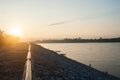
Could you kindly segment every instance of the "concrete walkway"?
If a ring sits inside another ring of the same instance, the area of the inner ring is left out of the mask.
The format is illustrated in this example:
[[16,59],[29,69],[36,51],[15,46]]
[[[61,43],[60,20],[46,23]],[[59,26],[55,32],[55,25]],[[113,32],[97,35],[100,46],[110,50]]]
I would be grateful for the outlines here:
[[26,60],[27,58],[24,71],[23,78],[22,80],[32,80],[32,76],[31,65],[31,45],[29,45],[27,57]]

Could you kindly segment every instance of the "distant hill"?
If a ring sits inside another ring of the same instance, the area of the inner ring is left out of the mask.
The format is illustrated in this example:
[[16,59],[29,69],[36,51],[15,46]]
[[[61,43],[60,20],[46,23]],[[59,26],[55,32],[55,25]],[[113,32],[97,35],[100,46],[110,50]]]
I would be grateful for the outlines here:
[[120,37],[117,38],[106,38],[92,39],[86,39],[76,38],[72,38],[74,39],[69,38],[58,40],[57,39],[51,40],[38,40],[33,42],[42,43],[84,43],[97,42],[120,42]]

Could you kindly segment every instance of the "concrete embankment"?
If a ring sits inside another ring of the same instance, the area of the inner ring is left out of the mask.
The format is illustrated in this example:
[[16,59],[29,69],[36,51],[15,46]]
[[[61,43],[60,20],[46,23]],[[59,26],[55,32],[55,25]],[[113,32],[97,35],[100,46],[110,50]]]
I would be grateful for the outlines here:
[[32,62],[32,66],[33,80],[120,80],[120,78],[115,77],[106,73],[99,71],[91,67],[78,62],[70,59],[66,57],[63,55],[58,54],[55,52],[44,48],[38,45],[32,44],[31,45],[31,52]]
[[0,48],[0,80],[22,80],[22,79],[24,68],[25,63],[28,49],[28,44],[24,43],[17,43],[19,44],[11,45]]

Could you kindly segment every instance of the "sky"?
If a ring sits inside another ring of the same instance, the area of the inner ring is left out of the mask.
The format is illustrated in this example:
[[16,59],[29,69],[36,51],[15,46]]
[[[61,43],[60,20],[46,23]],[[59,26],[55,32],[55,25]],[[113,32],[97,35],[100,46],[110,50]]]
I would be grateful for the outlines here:
[[71,38],[79,37],[84,38],[90,38],[109,37],[120,37],[120,0],[0,0],[0,29],[5,31],[8,34],[10,29],[14,29],[14,27],[19,27],[19,28],[21,32],[21,39],[27,40],[46,39],[52,39]]

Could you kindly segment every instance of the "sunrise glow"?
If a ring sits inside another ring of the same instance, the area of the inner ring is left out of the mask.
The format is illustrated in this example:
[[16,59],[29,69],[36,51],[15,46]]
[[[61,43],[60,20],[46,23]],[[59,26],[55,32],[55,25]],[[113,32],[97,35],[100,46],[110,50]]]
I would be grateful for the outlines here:
[[18,27],[14,27],[10,29],[10,34],[16,36],[20,37],[21,35],[21,29]]

